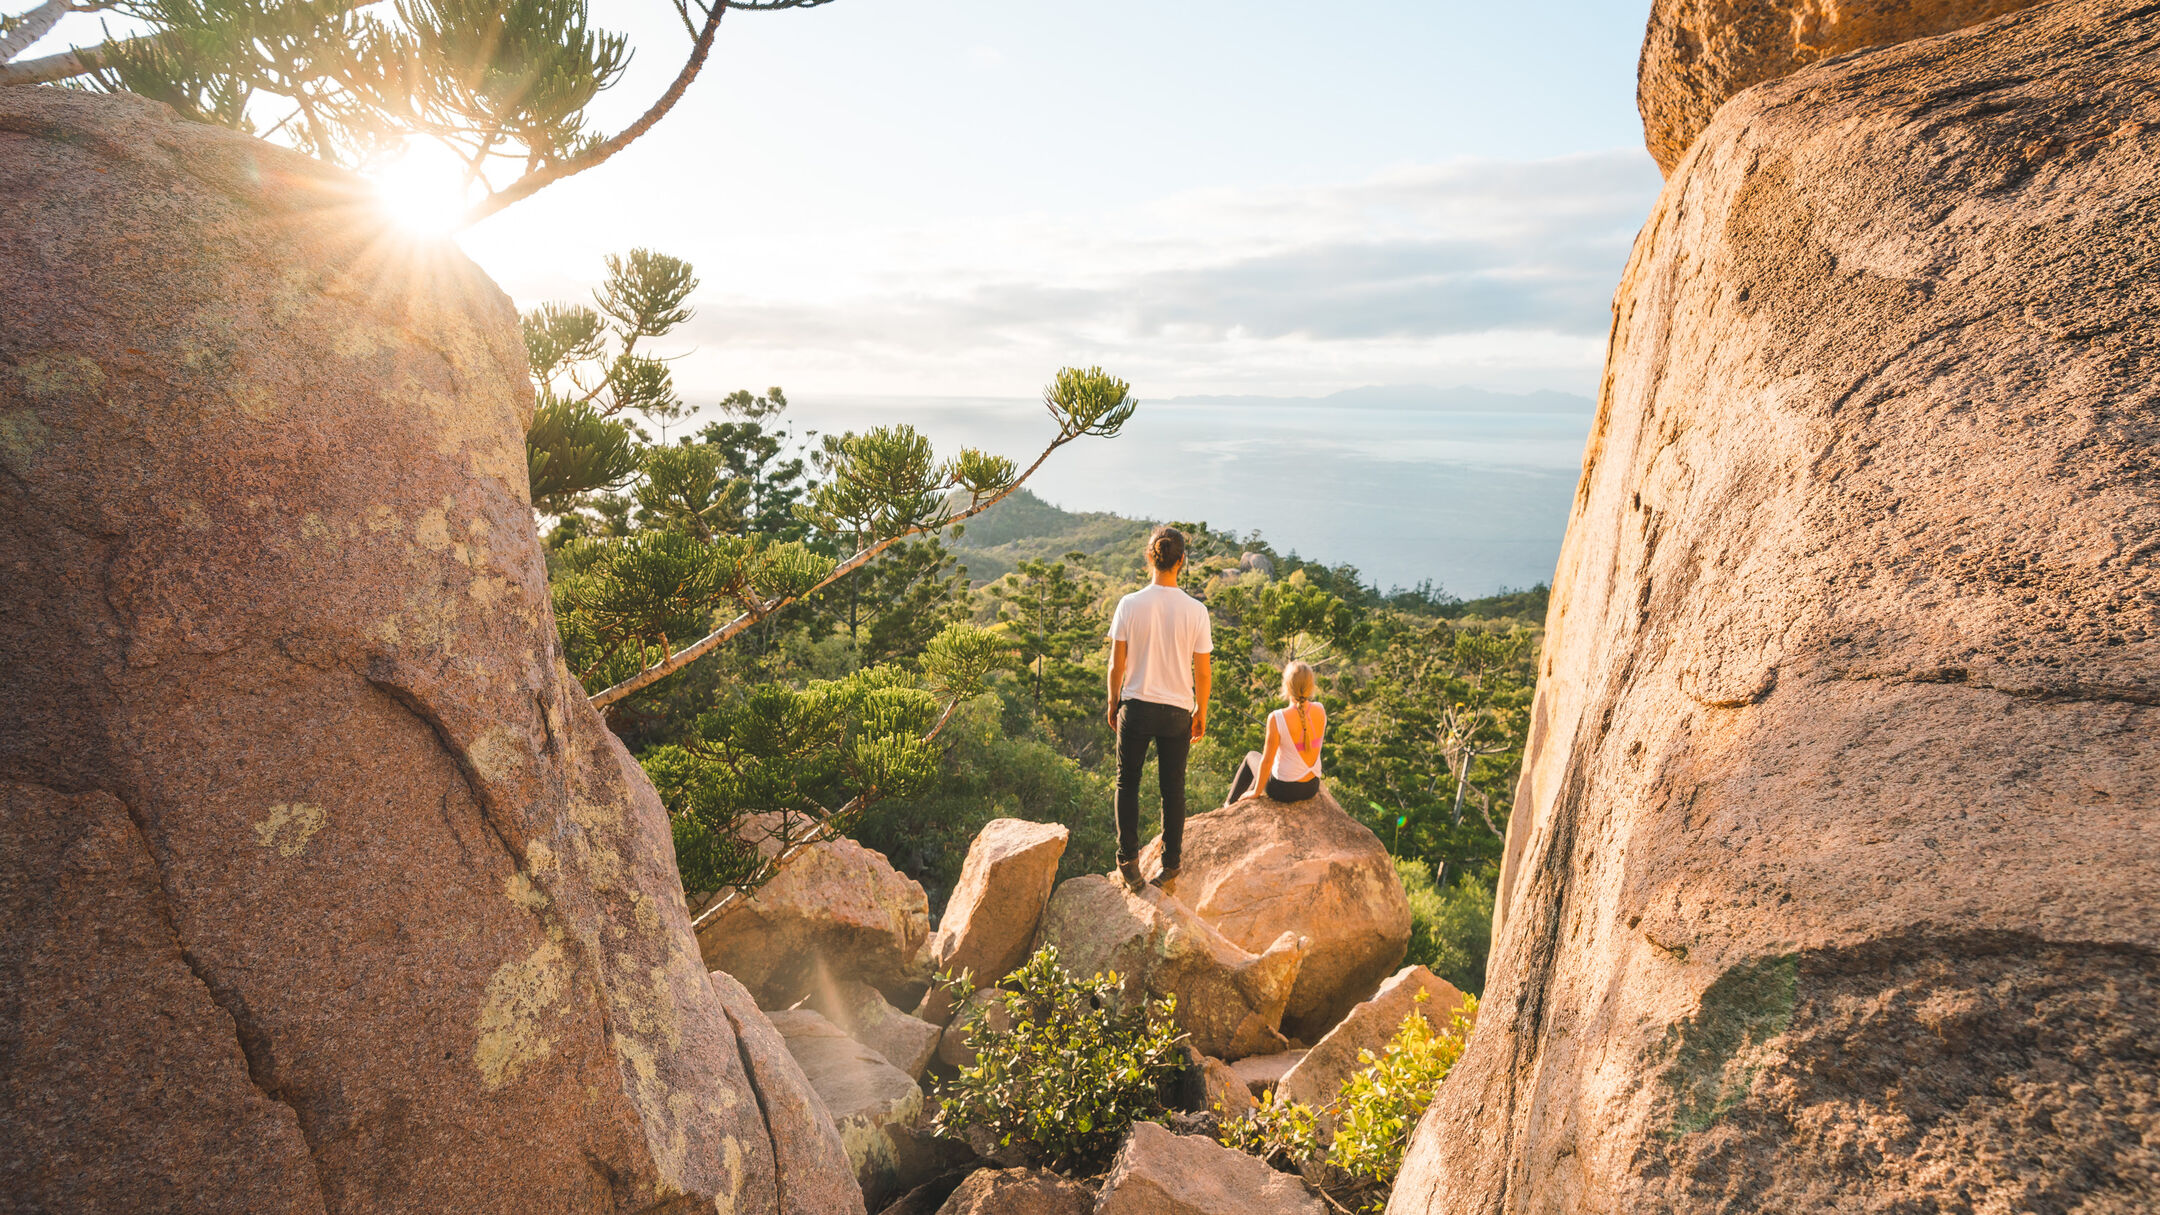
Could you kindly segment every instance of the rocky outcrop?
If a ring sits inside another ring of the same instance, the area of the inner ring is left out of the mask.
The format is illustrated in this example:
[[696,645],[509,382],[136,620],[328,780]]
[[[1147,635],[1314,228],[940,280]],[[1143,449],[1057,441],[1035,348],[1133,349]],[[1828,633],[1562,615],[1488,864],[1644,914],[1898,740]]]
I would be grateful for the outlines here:
[[829,1215],[862,1215],[865,1200],[844,1142],[827,1109],[768,1015],[757,1008],[748,990],[723,972],[711,972],[708,977],[738,1038],[751,1089],[772,1138],[775,1157],[775,1181],[779,1192],[788,1196],[787,1209]]
[[1096,1196],[1083,1185],[1046,1170],[1027,1168],[985,1169],[971,1174],[958,1186],[939,1211],[939,1215],[1090,1215]]
[[[850,979],[870,984],[914,1007],[926,969],[923,952],[929,933],[927,896],[920,885],[896,871],[883,855],[843,836],[814,843],[788,860],[771,880],[751,895],[737,897],[697,932],[706,966],[729,973],[750,989],[764,1008],[788,1008],[816,990]],[[765,829],[769,816],[754,816],[748,830],[768,857],[776,848]]]
[[837,1129],[866,1201],[873,1210],[929,1178],[920,1167],[914,1128],[924,1105],[924,1094],[915,1080],[890,1064],[882,1055],[851,1038],[816,1011],[796,1008],[767,1014]]
[[[962,872],[930,944],[930,965],[935,973],[954,976],[969,972],[977,986],[995,985],[1026,960],[1070,833],[1065,826],[1002,818],[988,823],[971,844]],[[916,1015],[942,1026],[952,1014],[949,999],[942,988],[932,987]]]
[[[1401,965],[1411,931],[1410,907],[1391,858],[1371,830],[1351,819],[1324,788],[1319,797],[1285,805],[1257,796],[1187,819],[1177,896],[1234,943],[1260,953],[1287,931],[1311,942],[1284,1014],[1283,1030],[1292,1037],[1314,1041]],[[1150,873],[1160,866],[1160,837],[1143,852],[1142,868]]]
[[857,981],[846,980],[814,992],[807,1003],[850,1037],[882,1055],[893,1067],[918,1079],[937,1050],[941,1034],[940,1028],[893,1008],[876,989]]
[[1420,964],[1404,968],[1380,986],[1371,999],[1361,1003],[1282,1075],[1275,1089],[1278,1099],[1304,1103],[1317,1111],[1322,1132],[1332,1137],[1334,1121],[1325,1109],[1335,1101],[1345,1081],[1366,1067],[1361,1052],[1381,1053],[1411,1016],[1421,1016],[1437,1032],[1452,1032],[1455,1015],[1466,1003],[1462,993]]
[[2031,0],[1654,0],[1639,63],[1637,99],[1648,149],[1668,176],[1725,100],[1754,85],[1782,78],[1814,63],[1865,48],[1895,44],[1970,27],[2036,3]]
[[1175,1016],[1200,1052],[1229,1060],[1287,1049],[1278,1027],[1306,949],[1301,939],[1286,931],[1260,955],[1240,948],[1174,898],[1151,886],[1134,895],[1109,876],[1090,874],[1068,880],[1057,887],[1042,920],[1040,942],[1056,946],[1064,969],[1078,976],[1117,972],[1129,998],[1176,996]]
[[2160,396],[2160,41],[2149,4],[2051,3],[1969,30],[1830,63],[1735,97],[1707,130],[1642,231],[1620,292],[1606,384],[1553,593],[1541,685],[1499,893],[1500,920],[1479,1029],[1416,1136],[1394,1197],[1394,1211],[1949,1210],[1987,1196],[2021,1210],[2133,1210],[2155,1206],[2151,1110],[2160,1107],[2160,1046],[2125,1027],[2160,1025],[2160,831],[2160,547],[2160,469],[2153,438]]
[[742,1212],[829,1209],[780,1197],[774,1143],[735,1032],[697,960],[659,800],[563,668],[527,492],[523,432],[533,402],[512,303],[451,246],[396,238],[371,217],[366,188],[350,175],[135,98],[15,86],[0,95],[0,665],[0,1055],[0,1189],[17,1208],[48,1210],[606,1212],[721,1205]]
[[1327,1209],[1299,1178],[1278,1171],[1253,1156],[1226,1147],[1206,1137],[1179,1135],[1154,1122],[1137,1122],[1116,1156],[1095,1209],[1096,1215],[1325,1215]]

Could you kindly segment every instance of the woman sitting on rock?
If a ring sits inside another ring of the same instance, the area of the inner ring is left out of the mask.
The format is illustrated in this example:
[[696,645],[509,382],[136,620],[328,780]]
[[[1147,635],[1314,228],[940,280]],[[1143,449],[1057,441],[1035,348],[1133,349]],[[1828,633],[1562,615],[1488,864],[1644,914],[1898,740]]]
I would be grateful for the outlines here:
[[1310,799],[1319,792],[1321,773],[1320,755],[1326,728],[1325,709],[1315,700],[1316,678],[1312,666],[1302,661],[1293,661],[1285,666],[1282,687],[1288,706],[1269,714],[1263,752],[1248,752],[1232,782],[1226,805],[1240,800],[1254,790],[1265,773],[1264,792],[1269,799],[1280,802],[1295,802]]

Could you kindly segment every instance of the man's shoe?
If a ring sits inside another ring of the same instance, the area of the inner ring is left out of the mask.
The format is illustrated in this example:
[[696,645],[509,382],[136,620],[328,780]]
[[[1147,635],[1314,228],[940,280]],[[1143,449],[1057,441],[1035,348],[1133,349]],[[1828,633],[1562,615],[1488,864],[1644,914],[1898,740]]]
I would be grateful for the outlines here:
[[1166,894],[1175,894],[1175,887],[1181,869],[1173,867],[1162,870],[1154,880],[1154,884]]
[[1138,894],[1147,886],[1136,861],[1121,861],[1118,866],[1118,873],[1127,889],[1132,893]]

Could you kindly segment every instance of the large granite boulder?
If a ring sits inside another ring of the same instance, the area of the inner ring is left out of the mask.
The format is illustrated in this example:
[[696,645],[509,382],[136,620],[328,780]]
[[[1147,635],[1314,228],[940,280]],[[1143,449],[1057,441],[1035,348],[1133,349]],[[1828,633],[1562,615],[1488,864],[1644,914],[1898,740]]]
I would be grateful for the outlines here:
[[1320,1131],[1332,1138],[1335,1118],[1327,1112],[1347,1080],[1366,1068],[1365,1051],[1377,1056],[1398,1034],[1409,1017],[1421,1016],[1436,1033],[1453,1032],[1455,1015],[1464,1009],[1465,998],[1459,990],[1421,965],[1412,965],[1392,976],[1366,1001],[1359,1004],[1333,1029],[1281,1075],[1275,1089],[1278,1099],[1303,1103],[1316,1109]]
[[[1285,1010],[1283,1029],[1290,1037],[1315,1041],[1402,963],[1411,931],[1410,908],[1392,859],[1375,835],[1347,815],[1325,789],[1316,797],[1299,803],[1278,803],[1257,795],[1187,819],[1177,896],[1232,941],[1250,951],[1261,952],[1286,931],[1311,942]],[[1142,868],[1151,873],[1160,865],[1160,837],[1144,850]]]
[[406,241],[381,227],[357,178],[137,98],[12,86],[0,94],[0,655],[0,1190],[15,1209],[226,1212],[830,1210],[778,1187],[774,1143],[734,1031],[697,958],[662,805],[562,665],[528,494],[523,437],[533,398],[512,303],[448,243]]
[[1057,946],[1061,965],[1077,976],[1116,972],[1129,998],[1176,996],[1175,1016],[1197,1050],[1224,1060],[1284,1050],[1289,1045],[1278,1029],[1307,945],[1293,933],[1284,932],[1260,954],[1244,950],[1175,899],[1150,886],[1135,895],[1113,878],[1090,873],[1059,884],[1042,919],[1040,943]]
[[1606,384],[1554,589],[1542,679],[1498,897],[1496,943],[1478,1031],[1419,1129],[1394,1196],[1394,1211],[1947,1211],[1988,1200],[2016,1210],[2132,1211],[2160,1205],[2152,1149],[2160,1076],[2160,862],[2160,456],[2160,42],[2151,5],[2109,1],[2042,5],[1976,29],[1870,52],[1754,89],[1724,107],[1650,216],[1621,287]]
[[1137,1122],[1115,1158],[1095,1208],[1096,1215],[1326,1215],[1328,1209],[1298,1177],[1277,1171],[1257,1158],[1202,1136],[1176,1134],[1156,1122]]
[[[764,1008],[785,1008],[817,990],[850,979],[870,984],[914,1007],[927,971],[923,951],[929,935],[928,902],[922,886],[894,869],[883,855],[843,836],[813,842],[787,860],[771,880],[750,895],[735,897],[697,931],[705,965],[729,973],[751,990]],[[765,827],[772,816],[758,815],[745,824],[765,856],[778,850]]]
[[[1066,826],[1003,818],[989,822],[972,842],[957,883],[930,944],[930,965],[936,973],[955,976],[968,971],[977,986],[993,986],[1025,961],[1049,895],[1070,833]],[[916,1014],[941,1026],[951,1015],[951,1003],[943,988],[931,988]]]
[[1638,68],[1638,107],[1643,121],[1646,147],[1669,176],[1723,102],[1750,86],[1783,77],[1819,61],[1866,48],[1900,43],[1969,27],[2034,4],[2032,0],[1653,0]]

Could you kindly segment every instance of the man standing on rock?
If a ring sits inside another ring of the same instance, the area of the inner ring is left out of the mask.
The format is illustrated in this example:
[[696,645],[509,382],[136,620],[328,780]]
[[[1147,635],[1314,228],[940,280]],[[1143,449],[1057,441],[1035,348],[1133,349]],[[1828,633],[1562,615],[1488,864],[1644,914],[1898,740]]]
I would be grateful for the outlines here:
[[1107,716],[1117,738],[1118,771],[1114,806],[1119,838],[1118,869],[1128,889],[1137,894],[1146,885],[1139,868],[1139,786],[1150,740],[1156,745],[1162,807],[1163,865],[1154,882],[1169,894],[1181,864],[1187,762],[1191,744],[1204,736],[1211,683],[1211,623],[1206,607],[1179,588],[1178,580],[1186,559],[1186,536],[1176,528],[1165,526],[1154,529],[1146,546],[1152,584],[1120,599],[1109,628],[1112,650],[1107,683]]

